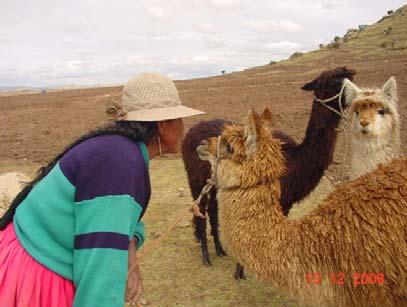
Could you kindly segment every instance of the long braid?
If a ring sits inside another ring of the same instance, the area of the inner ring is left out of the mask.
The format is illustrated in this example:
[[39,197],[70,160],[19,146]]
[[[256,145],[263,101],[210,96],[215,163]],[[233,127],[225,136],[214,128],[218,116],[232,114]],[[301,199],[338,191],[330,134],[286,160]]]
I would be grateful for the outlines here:
[[90,138],[105,135],[120,135],[128,137],[135,141],[142,141],[147,144],[149,143],[152,138],[157,132],[157,122],[142,122],[118,121],[101,128],[91,131],[75,140],[75,141],[68,146],[45,166],[38,169],[36,177],[31,181],[25,184],[25,186],[13,200],[8,209],[0,219],[0,230],[4,230],[9,223],[12,222],[16,209],[23,201],[31,191],[35,184],[44,178],[64,155],[71,149],[77,145]]

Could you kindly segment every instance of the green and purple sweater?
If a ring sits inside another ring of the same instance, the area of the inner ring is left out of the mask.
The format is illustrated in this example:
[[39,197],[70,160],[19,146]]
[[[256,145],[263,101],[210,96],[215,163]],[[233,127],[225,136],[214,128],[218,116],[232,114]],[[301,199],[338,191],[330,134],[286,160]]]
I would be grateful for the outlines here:
[[135,235],[138,249],[144,242],[144,225],[141,219],[148,205],[151,192],[148,168],[149,160],[148,152],[144,143],[133,141],[127,137],[116,135],[107,135],[90,138],[75,146],[62,157],[48,175],[38,182],[17,209],[13,221],[17,237],[24,248],[32,257],[49,269],[74,282],[75,288],[74,306],[79,307],[117,307],[124,305],[127,274],[128,248],[130,239]]

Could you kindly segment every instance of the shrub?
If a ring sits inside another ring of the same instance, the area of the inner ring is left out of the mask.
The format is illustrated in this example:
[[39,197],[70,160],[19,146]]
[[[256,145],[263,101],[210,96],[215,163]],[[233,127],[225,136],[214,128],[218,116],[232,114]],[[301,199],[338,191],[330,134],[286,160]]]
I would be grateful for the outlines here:
[[384,35],[389,35],[392,30],[392,27],[390,26],[383,31]]
[[391,16],[387,15],[385,16],[384,16],[376,23],[380,23]]
[[382,48],[386,48],[388,45],[388,41],[385,41],[381,43],[380,46]]
[[302,56],[304,54],[300,52],[294,52],[289,58],[290,60],[298,58]]
[[345,35],[345,37],[350,35],[358,31],[354,28],[349,28],[351,29],[348,29]]
[[339,48],[341,44],[338,42],[332,41],[334,42],[332,42],[329,44],[327,46],[328,49],[337,49]]
[[395,44],[395,43],[394,39],[393,41],[383,41],[380,45],[381,48],[390,49],[394,48]]

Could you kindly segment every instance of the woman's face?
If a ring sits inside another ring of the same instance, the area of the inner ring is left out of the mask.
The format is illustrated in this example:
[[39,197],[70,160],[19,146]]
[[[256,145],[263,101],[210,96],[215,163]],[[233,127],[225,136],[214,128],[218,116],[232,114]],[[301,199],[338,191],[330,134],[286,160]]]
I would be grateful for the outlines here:
[[159,123],[159,129],[161,145],[163,153],[176,153],[180,151],[184,133],[184,125],[182,119],[175,119],[163,121]]

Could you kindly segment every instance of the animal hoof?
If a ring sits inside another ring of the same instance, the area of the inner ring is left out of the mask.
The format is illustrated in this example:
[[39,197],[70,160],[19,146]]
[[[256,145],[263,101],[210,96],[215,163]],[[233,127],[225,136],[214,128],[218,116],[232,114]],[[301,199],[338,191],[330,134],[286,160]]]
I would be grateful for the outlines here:
[[241,273],[236,271],[234,274],[235,281],[236,280],[245,280],[247,279],[244,273]]
[[234,274],[234,278],[237,280],[246,280],[246,277],[244,273],[244,267],[238,263],[236,267],[235,273]]
[[203,265],[206,266],[212,266],[212,264],[210,260],[209,255],[204,255],[203,258]]
[[203,265],[208,267],[212,266],[212,262],[211,264],[210,260],[205,260],[204,258],[203,263]]
[[216,250],[217,256],[222,257],[228,256],[227,255],[227,253],[221,248]]
[[240,280],[247,280],[247,279],[245,275],[246,274],[240,274],[236,272],[235,271],[234,278],[239,281]]

